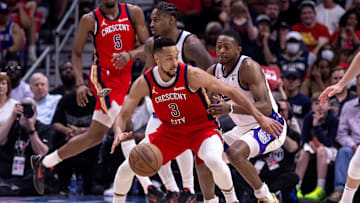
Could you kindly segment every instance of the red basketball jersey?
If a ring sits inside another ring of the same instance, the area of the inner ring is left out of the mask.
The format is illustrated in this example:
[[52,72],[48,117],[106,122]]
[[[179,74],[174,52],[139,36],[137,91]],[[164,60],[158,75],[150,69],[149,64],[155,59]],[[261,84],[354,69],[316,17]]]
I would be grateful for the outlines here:
[[143,74],[149,86],[150,93],[155,113],[164,125],[175,127],[182,127],[201,124],[208,122],[215,122],[215,118],[207,113],[207,109],[210,102],[206,94],[205,89],[201,88],[195,92],[191,91],[187,84],[187,65],[179,62],[176,78],[173,84],[168,87],[163,87],[155,80],[154,73],[154,68],[150,69]]
[[[102,8],[97,8],[92,11],[94,15],[96,20],[96,29],[94,35],[93,41],[95,48],[95,52],[94,63],[100,67],[113,71],[113,73],[119,72],[113,65],[112,58],[114,53],[119,53],[125,51],[132,51],[135,47],[135,32],[128,9],[127,5],[123,3],[118,4],[119,9],[119,13],[117,17],[112,20],[107,17],[101,9]],[[120,70],[120,72],[126,71],[130,71],[133,63],[133,58]]]

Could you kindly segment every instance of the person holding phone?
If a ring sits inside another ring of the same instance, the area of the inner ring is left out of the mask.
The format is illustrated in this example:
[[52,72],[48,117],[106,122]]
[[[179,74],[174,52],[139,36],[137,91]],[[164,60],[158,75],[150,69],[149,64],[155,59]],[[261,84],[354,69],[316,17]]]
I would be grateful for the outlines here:
[[9,118],[4,124],[0,126],[0,178],[4,180],[5,185],[0,191],[0,195],[35,195],[36,193],[32,183],[32,170],[30,164],[30,156],[37,154],[45,155],[51,150],[51,139],[53,136],[54,132],[51,126],[43,124],[37,120],[36,104],[34,100],[30,98],[24,98],[20,103],[16,103],[13,112]]

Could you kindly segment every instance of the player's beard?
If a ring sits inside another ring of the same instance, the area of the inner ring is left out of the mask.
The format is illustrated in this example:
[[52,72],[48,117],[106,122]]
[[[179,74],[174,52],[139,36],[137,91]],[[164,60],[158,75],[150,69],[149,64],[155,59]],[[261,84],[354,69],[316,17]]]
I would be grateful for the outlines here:
[[116,7],[115,6],[115,4],[116,2],[112,3],[105,3],[105,7],[109,9]]
[[159,66],[162,71],[169,77],[172,78],[176,76],[176,73],[174,74],[169,73],[171,72],[166,71],[160,66]]

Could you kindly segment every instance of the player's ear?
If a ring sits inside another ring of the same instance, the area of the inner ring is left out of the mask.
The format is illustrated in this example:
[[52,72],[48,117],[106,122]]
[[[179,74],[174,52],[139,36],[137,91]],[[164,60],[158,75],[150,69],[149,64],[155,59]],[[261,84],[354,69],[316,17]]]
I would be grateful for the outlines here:
[[239,44],[238,48],[238,52],[241,53],[242,49],[242,48]]
[[155,53],[154,55],[154,59],[156,63],[157,64],[158,64],[160,59],[159,60],[159,56]]
[[176,25],[176,17],[174,16],[170,16],[170,20],[169,21],[172,25]]

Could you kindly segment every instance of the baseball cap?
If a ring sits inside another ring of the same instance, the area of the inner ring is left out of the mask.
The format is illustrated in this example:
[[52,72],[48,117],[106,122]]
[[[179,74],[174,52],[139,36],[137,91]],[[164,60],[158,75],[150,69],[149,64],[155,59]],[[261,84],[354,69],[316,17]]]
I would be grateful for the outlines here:
[[316,7],[314,2],[310,0],[304,0],[306,1],[302,1],[300,5],[300,10],[304,9],[303,8],[303,7],[308,6],[312,7],[313,10],[316,11],[315,7]]
[[286,37],[286,41],[288,41],[290,39],[296,39],[298,41],[302,41],[302,37],[300,33],[296,31],[291,31],[287,33]]
[[269,16],[262,14],[258,16],[257,16],[256,20],[258,24],[259,23],[262,21],[266,21],[268,23],[272,22],[271,21]]
[[0,12],[4,12],[2,13],[6,12],[9,12],[9,9],[6,3],[0,2]]
[[300,73],[297,71],[283,71],[282,76],[285,78],[292,75],[293,76],[294,76],[299,79],[300,77]]
[[279,23],[279,27],[283,28],[287,28],[291,30],[291,27],[287,22],[283,21]]

